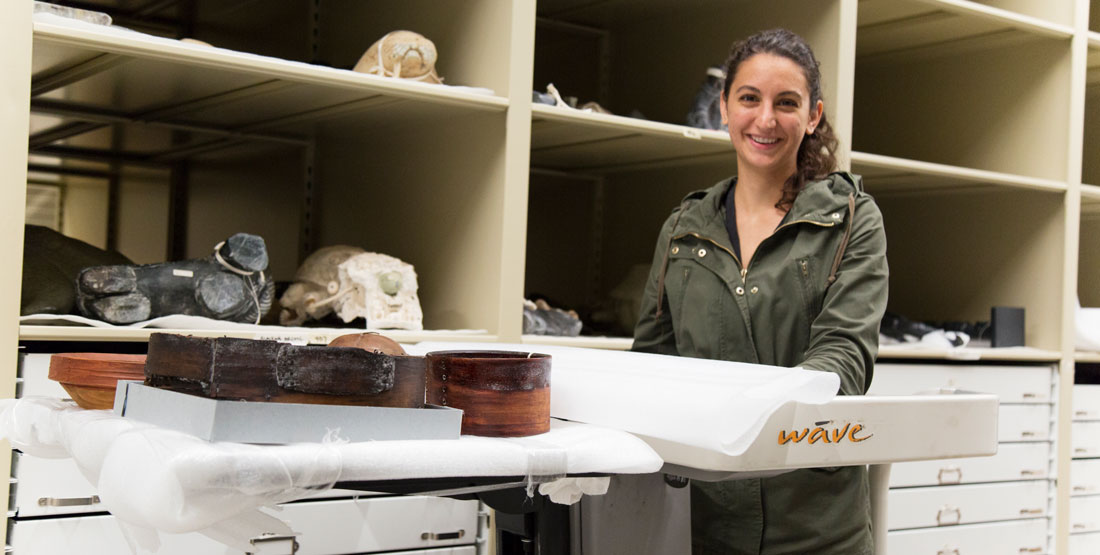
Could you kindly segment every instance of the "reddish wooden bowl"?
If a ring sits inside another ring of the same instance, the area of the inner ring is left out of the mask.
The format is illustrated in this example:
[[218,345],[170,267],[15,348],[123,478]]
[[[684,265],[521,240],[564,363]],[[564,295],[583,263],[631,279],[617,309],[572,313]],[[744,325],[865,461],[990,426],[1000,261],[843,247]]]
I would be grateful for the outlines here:
[[427,403],[463,409],[462,434],[501,437],[519,437],[549,432],[551,356],[546,354],[500,351],[442,351],[427,353]]
[[104,353],[62,353],[51,356],[48,378],[59,382],[79,406],[86,409],[109,409],[113,407],[117,380],[144,380],[145,355],[135,355]]

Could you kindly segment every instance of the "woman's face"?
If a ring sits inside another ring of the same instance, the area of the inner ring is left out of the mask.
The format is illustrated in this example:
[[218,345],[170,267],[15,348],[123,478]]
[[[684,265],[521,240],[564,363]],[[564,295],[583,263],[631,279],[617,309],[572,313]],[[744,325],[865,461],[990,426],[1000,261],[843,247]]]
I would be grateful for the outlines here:
[[822,101],[812,102],[804,73],[798,64],[785,57],[767,53],[752,55],[741,63],[734,77],[727,98],[722,99],[721,110],[723,122],[728,124],[731,141],[737,153],[739,172],[745,172],[750,169],[759,170],[785,180],[796,171],[798,149],[804,137],[812,133],[820,121],[823,110]]

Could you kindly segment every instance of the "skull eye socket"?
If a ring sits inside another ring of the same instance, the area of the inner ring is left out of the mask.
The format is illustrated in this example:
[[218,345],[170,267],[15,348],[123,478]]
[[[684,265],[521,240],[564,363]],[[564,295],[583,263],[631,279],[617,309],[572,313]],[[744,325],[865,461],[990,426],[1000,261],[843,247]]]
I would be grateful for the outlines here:
[[401,275],[399,272],[391,271],[379,275],[379,288],[386,294],[392,296],[396,295],[400,291],[401,285]]

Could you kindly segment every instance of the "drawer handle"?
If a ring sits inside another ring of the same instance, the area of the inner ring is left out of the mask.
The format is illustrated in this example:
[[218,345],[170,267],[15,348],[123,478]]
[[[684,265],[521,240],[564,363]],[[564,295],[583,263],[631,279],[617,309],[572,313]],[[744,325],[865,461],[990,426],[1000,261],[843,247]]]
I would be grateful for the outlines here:
[[291,554],[296,554],[300,546],[294,535],[287,535],[265,534],[258,537],[252,538],[249,540],[252,545],[264,544],[278,542],[290,542]]
[[1089,488],[1085,486],[1073,486],[1072,490],[1076,492],[1085,492],[1089,490]]
[[1020,512],[1021,515],[1040,515],[1046,512],[1042,509],[1021,509]]
[[[961,512],[959,508],[944,506],[937,513],[937,525],[939,526],[958,525],[961,521]],[[945,520],[945,516],[954,514],[954,520],[952,521]]]
[[1076,523],[1072,525],[1072,528],[1076,530],[1082,530],[1087,528],[1088,527],[1084,524]]
[[44,497],[38,499],[38,506],[57,507],[84,506],[93,505],[100,503],[100,499],[98,495],[94,495],[90,497],[76,498],[56,498]]
[[1026,392],[1022,394],[1022,398],[1025,399],[1033,399],[1037,398],[1041,395],[1040,394],[1034,393],[1026,393]]
[[1025,438],[1036,437],[1038,434],[1038,432],[1032,431],[1021,431],[1021,437]]
[[1045,550],[1041,547],[1036,547],[1026,548],[1019,548],[1019,553],[1025,554],[1028,553],[1041,553]]
[[949,549],[945,548],[937,551],[937,555],[960,555],[958,548],[953,548]]
[[[956,466],[948,466],[940,469],[938,473],[938,483],[942,485],[945,484],[959,484],[962,480],[962,470]],[[944,479],[947,478],[951,478],[952,474],[954,479]]]
[[1090,412],[1086,410],[1080,410],[1075,412],[1075,416],[1082,417],[1089,416]]
[[463,529],[454,532],[442,533],[437,533],[425,532],[421,534],[421,540],[448,540],[459,539],[465,536],[465,530]]
[[1026,470],[1021,470],[1021,476],[1040,476],[1045,474],[1045,471],[1041,470],[1030,470],[1024,469]]
[[1090,451],[1086,448],[1076,448],[1075,447],[1074,452],[1080,454],[1085,454],[1089,452]]

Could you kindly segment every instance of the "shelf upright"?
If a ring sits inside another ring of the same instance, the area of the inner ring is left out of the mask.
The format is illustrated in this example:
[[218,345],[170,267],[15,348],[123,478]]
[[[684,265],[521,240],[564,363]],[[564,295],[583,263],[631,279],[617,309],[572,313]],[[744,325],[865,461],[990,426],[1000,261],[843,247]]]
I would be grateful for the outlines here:
[[1076,0],[1074,4],[1074,34],[1071,40],[1071,67],[1067,129],[1067,175],[1068,190],[1065,196],[1063,285],[1062,290],[1061,345],[1062,357],[1060,363],[1057,421],[1056,454],[1056,475],[1060,477],[1054,499],[1054,553],[1069,553],[1070,516],[1072,444],[1073,396],[1076,332],[1075,312],[1078,300],[1078,269],[1080,245],[1081,201],[1083,174],[1084,127],[1090,34],[1088,28],[1089,0]]
[[[0,398],[14,397],[18,335],[18,322],[22,265],[23,227],[25,207],[29,113],[26,108],[30,98],[32,28],[31,23],[32,1],[11,2],[6,8],[6,17],[0,19],[0,46],[6,54],[8,74],[0,83],[0,180],[5,186],[0,189],[0,234],[4,239],[0,254],[7,262],[0,275],[0,325],[0,379]],[[10,476],[10,447],[6,441],[0,449],[0,476]],[[4,479],[0,484],[0,498],[7,499],[9,483]],[[6,544],[6,529],[0,529],[0,537]]]

